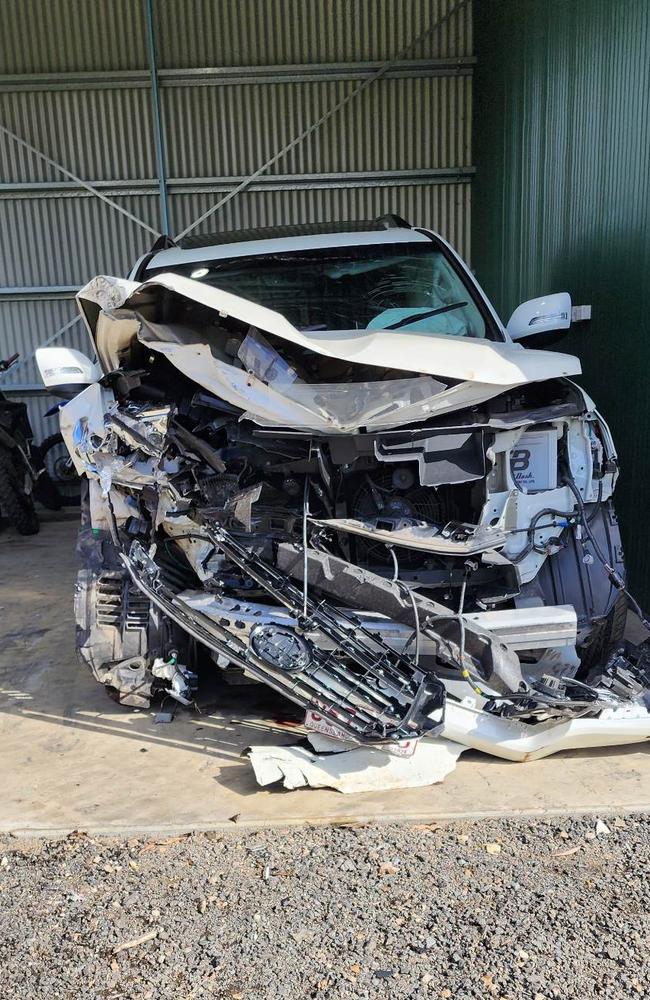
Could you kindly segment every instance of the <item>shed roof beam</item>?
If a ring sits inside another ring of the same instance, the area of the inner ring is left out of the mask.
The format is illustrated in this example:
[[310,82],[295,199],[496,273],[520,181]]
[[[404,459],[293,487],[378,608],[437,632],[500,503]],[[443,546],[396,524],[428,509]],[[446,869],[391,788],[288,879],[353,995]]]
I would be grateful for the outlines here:
[[[225,86],[270,83],[289,83],[363,79],[374,75],[381,67],[380,62],[342,62],[344,63],[296,64],[276,66],[210,67],[171,69],[157,69],[160,87]],[[149,88],[151,83],[149,70],[124,70],[98,74],[85,72],[24,74],[0,76],[0,91],[40,91],[44,90],[115,89]],[[423,60],[398,60],[382,75],[388,78],[399,78],[471,75],[476,61],[476,57],[454,57]]]
[[[400,170],[274,175],[263,175],[250,185],[250,190],[285,190],[417,185],[469,181],[475,172],[474,167],[452,167]],[[40,181],[36,182],[20,182],[0,184],[0,198],[33,197],[62,197],[91,196],[84,189],[71,182]],[[229,190],[243,181],[242,177],[200,177],[167,179],[167,187],[175,193],[203,193]],[[158,192],[158,181],[154,178],[141,179],[93,181],[91,187],[105,191],[115,196],[138,195],[149,195]]]
[[37,300],[70,299],[74,299],[81,285],[45,285],[43,286],[0,286],[0,301]]

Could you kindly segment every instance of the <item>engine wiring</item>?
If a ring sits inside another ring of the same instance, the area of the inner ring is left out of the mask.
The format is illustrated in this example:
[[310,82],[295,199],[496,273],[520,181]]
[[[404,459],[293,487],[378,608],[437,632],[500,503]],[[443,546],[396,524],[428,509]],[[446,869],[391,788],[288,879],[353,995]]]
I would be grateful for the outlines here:
[[[420,627],[419,614],[414,594],[411,588],[407,587],[399,578],[399,567],[398,558],[393,545],[388,545],[387,548],[392,558],[394,566],[394,574],[391,582],[396,583],[401,592],[407,594],[410,600],[413,609],[415,629],[414,632],[415,641],[414,660],[415,666],[419,667],[420,647]],[[408,642],[405,648],[409,647],[412,637]]]
[[[491,696],[481,688],[465,665],[465,626],[464,607],[467,584],[472,568],[466,564],[465,571],[460,593],[459,606],[457,612],[448,616],[429,616],[424,624],[437,620],[448,620],[452,619],[458,621],[460,633],[458,668],[461,675],[477,695],[486,698]],[[407,593],[413,608],[415,628],[414,632],[415,640],[414,662],[417,667],[419,663],[420,643],[420,620],[414,593],[399,577],[399,564],[397,555],[393,545],[386,545],[393,561],[394,571],[392,582],[396,583],[402,593]],[[409,646],[413,636],[407,642],[405,649]]]
[[[562,518],[566,523],[558,526],[565,527],[569,525],[575,517],[575,512],[560,511],[553,508],[544,508],[536,513],[532,518],[529,526],[522,530],[526,531],[528,540],[526,546],[518,553],[510,558],[510,561],[515,564],[519,563],[533,551],[545,552],[545,550],[536,545],[534,538],[535,533],[538,529],[538,521],[545,516],[550,516]],[[542,527],[556,526],[555,521],[551,524]]]
[[465,633],[464,604],[469,573],[466,569],[461,587],[457,617],[459,623],[460,635],[460,671],[461,675],[478,695],[485,696],[484,692],[475,682],[465,664]]

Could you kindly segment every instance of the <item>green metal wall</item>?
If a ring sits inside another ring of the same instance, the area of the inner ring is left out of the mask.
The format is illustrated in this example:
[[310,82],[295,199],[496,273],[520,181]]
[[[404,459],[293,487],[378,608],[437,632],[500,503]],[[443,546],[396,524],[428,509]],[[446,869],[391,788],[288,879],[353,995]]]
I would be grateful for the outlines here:
[[475,179],[473,217],[473,261],[479,278],[505,320],[520,301],[550,291],[569,290],[575,304],[592,303],[592,322],[576,329],[557,349],[580,356],[584,373],[580,380],[611,424],[623,468],[616,495],[632,588],[650,605],[650,1],[641,0],[484,0],[475,5],[475,33],[478,62],[475,79]]

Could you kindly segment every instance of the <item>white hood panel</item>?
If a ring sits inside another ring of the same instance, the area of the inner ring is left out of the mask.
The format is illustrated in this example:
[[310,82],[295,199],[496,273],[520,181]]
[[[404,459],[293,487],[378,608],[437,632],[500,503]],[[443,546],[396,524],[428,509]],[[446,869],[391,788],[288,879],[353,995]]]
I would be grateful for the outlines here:
[[[263,426],[283,426],[338,433],[354,432],[360,428],[395,427],[478,404],[517,385],[580,373],[580,362],[572,356],[525,349],[516,345],[406,331],[366,330],[301,332],[282,315],[252,301],[172,273],[165,273],[141,284],[106,276],[96,277],[77,294],[78,302],[105,368],[111,368],[124,341],[135,335],[202,387],[245,411],[246,417]],[[190,342],[180,327],[154,323],[139,315],[158,290],[175,293],[257,329],[325,356],[357,364],[417,373],[422,378],[322,386],[289,386],[284,389],[265,384],[251,373],[215,358],[207,343]],[[431,379],[436,376],[460,381],[449,389]]]
[[123,307],[137,310],[140,299],[158,286],[200,303],[225,316],[230,316],[261,330],[312,350],[321,355],[346,361],[504,387],[581,373],[580,360],[570,355],[526,349],[519,345],[409,331],[359,330],[301,332],[281,314],[249,300],[170,272],[159,275],[139,285],[123,279],[100,276],[92,280],[78,295],[80,305],[89,300],[108,310]]

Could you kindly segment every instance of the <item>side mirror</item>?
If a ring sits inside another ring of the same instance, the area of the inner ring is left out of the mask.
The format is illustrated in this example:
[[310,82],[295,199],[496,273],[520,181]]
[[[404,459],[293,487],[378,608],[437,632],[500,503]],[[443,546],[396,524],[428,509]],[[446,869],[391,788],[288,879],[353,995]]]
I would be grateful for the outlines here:
[[536,335],[568,330],[571,324],[572,314],[571,296],[566,292],[561,292],[529,300],[519,305],[514,311],[507,325],[507,332],[513,341],[518,341]]
[[98,381],[103,374],[99,364],[94,363],[83,353],[72,348],[64,347],[38,348],[35,353],[36,362],[44,385],[54,394],[66,398],[72,398],[89,385]]

